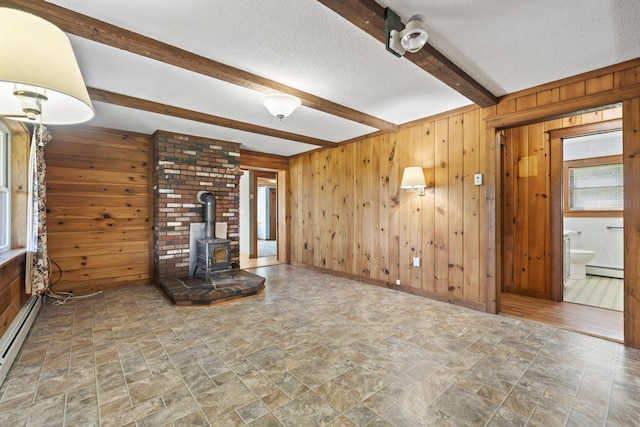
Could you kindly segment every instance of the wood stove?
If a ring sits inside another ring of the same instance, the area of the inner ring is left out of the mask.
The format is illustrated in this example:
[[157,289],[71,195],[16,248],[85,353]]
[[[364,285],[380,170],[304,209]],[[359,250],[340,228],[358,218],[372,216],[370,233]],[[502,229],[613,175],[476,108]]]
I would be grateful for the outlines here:
[[197,253],[196,264],[193,274],[194,276],[198,268],[205,270],[205,280],[208,284],[211,273],[228,272],[232,270],[230,259],[230,240],[213,238],[215,239],[200,239],[196,240],[196,255]]
[[[209,192],[204,191],[200,191],[197,196],[198,202],[204,205],[204,239],[196,239],[196,264],[194,268],[193,276],[195,276],[197,269],[200,268],[205,271],[205,283],[208,283],[212,273],[227,272],[233,271],[230,260],[230,240],[215,238],[215,231],[216,201],[214,195]],[[215,290],[215,282],[213,284]]]

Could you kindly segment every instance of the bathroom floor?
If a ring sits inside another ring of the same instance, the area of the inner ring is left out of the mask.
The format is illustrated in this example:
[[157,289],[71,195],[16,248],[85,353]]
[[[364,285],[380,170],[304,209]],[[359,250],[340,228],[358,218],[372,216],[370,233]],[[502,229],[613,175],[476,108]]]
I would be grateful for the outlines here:
[[588,276],[586,280],[581,280],[569,279],[564,286],[564,301],[614,310],[619,311],[623,311],[624,283],[623,279],[595,276]]

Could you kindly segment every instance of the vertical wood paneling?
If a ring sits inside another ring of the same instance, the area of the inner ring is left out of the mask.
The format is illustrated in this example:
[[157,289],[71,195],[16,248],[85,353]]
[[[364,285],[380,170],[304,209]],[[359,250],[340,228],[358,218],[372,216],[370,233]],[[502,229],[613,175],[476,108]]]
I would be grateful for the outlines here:
[[[562,180],[561,160],[553,162],[552,156],[562,159],[561,147],[551,147],[548,131],[607,120],[621,115],[620,107],[597,111],[510,129],[503,131],[508,136],[506,145],[503,149],[502,187],[503,191],[502,206],[504,217],[502,224],[503,247],[502,254],[502,268],[503,282],[507,291],[548,299],[559,300],[561,296],[557,286],[552,286],[557,279],[552,276],[552,264],[560,261],[552,259],[553,253],[560,253],[560,240],[555,238],[562,230],[555,225],[552,234],[551,212],[553,197],[559,197]],[[553,175],[551,168],[556,164]],[[515,184],[512,177],[516,173]],[[561,145],[557,140],[556,145]]]
[[[290,174],[298,183],[291,183],[292,205],[301,211],[291,213],[291,242],[315,242],[313,250],[330,255],[335,260],[325,265],[320,257],[309,256],[307,250],[292,249],[292,262],[323,268],[371,282],[395,286],[396,280],[401,280],[400,289],[481,308],[485,305],[485,292],[480,276],[481,251],[479,203],[481,187],[473,186],[473,173],[483,173],[480,161],[482,127],[479,108],[466,116],[462,114],[405,126],[395,133],[378,135],[334,148],[298,156],[290,160]],[[402,173],[407,166],[422,166],[429,187],[424,197],[416,192],[400,192]],[[421,256],[421,267],[411,267],[413,256]],[[336,201],[332,184],[339,195]],[[312,216],[317,223],[307,223]],[[327,236],[319,240],[318,235]]]
[[513,287],[514,281],[514,211],[515,177],[514,168],[515,162],[513,152],[513,129],[508,129],[502,132],[501,155],[502,164],[501,177],[501,188],[503,197],[501,198],[502,208],[502,244],[503,256],[502,269],[503,269],[501,290],[506,292],[506,288]]
[[[500,173],[500,164],[492,163],[500,159],[500,144],[496,144],[495,129],[479,131],[478,155],[479,167],[478,172],[483,173],[483,184],[479,189],[479,212],[478,216],[479,236],[479,268],[478,303],[484,302],[486,311],[493,313],[497,312],[498,299],[496,282],[500,282],[500,270],[495,272],[495,262],[489,268],[490,257],[496,254],[496,246],[500,246],[500,242],[495,242],[495,236],[501,221],[500,208],[497,213],[493,209],[494,204],[489,200],[493,190],[497,191],[499,196],[502,194],[499,187],[494,190],[496,180]],[[478,112],[480,128],[484,125],[484,119],[487,114],[487,108]],[[465,132],[465,140],[473,137],[472,129],[468,128]],[[486,138],[489,133],[491,139]],[[488,157],[493,155],[493,160]]]
[[[463,267],[464,265],[462,299],[480,303],[481,301],[479,292],[480,288],[479,266],[480,248],[479,198],[481,186],[474,186],[474,174],[480,172],[479,159],[480,148],[472,138],[463,137],[463,191],[464,199],[463,204],[464,208],[463,223]],[[463,135],[474,135],[479,125],[479,111],[473,111],[464,114],[464,122]]]
[[434,122],[430,121],[424,123],[421,129],[421,134],[423,150],[423,164],[427,186],[422,202],[422,228],[421,232],[422,236],[422,288],[427,291],[435,293],[435,226],[434,222],[435,216],[435,192],[434,188],[435,174],[435,137]]
[[528,215],[528,281],[529,289],[550,296],[550,287],[545,279],[546,259],[545,248],[548,231],[548,193],[547,189],[548,179],[548,154],[545,150],[545,137],[543,124],[529,125],[527,129],[529,167],[527,203]]
[[371,232],[368,237],[369,243],[369,253],[367,257],[369,264],[369,278],[380,280],[379,267],[380,263],[379,242],[383,240],[383,236],[380,232],[380,200],[381,196],[380,173],[380,165],[381,161],[380,156],[381,145],[380,137],[371,138],[371,169],[370,173],[371,185],[371,194],[368,203],[370,214]]
[[624,198],[624,229],[625,253],[624,257],[625,277],[624,308],[624,330],[625,344],[635,348],[640,348],[640,265],[639,259],[640,249],[640,197],[638,197],[638,188],[640,188],[640,96],[630,100],[625,100],[623,104],[623,160],[625,193]]
[[351,268],[347,271],[362,277],[362,267],[361,252],[362,244],[361,240],[362,232],[362,213],[361,204],[363,199],[361,191],[362,183],[361,169],[363,160],[362,157],[362,149],[356,144],[351,152],[352,158],[351,162],[353,173],[353,185],[348,197],[352,198],[352,202],[353,216],[350,223],[353,242],[353,246],[351,255],[352,259]]
[[528,200],[529,188],[530,160],[528,156],[528,135],[525,128],[520,127],[513,130],[512,137],[515,163],[514,167],[515,179],[514,187],[516,192],[514,198],[514,261],[513,265],[514,275],[514,286],[525,290],[529,288],[528,277],[529,241],[528,243],[529,231],[528,223],[529,217]]
[[290,213],[287,195],[290,183],[288,170],[283,170],[278,172],[277,177],[277,196],[278,204],[277,209],[278,211],[277,216],[278,220],[277,227],[277,252],[278,260],[283,263],[288,263],[290,259],[290,253],[289,253],[291,246],[289,240],[289,235],[287,232],[287,224],[289,220],[289,213]]
[[434,181],[435,195],[435,275],[436,293],[442,295],[449,295],[449,289],[448,277],[449,269],[449,244],[448,240],[449,234],[449,224],[448,217],[449,213],[448,198],[449,194],[448,187],[449,183],[448,168],[448,143],[449,119],[442,119],[435,122],[435,177]]
[[380,279],[378,268],[380,261],[379,248],[382,235],[380,233],[380,152],[380,137],[377,136],[371,139],[370,157],[371,165],[371,170],[369,175],[371,180],[370,187],[371,194],[367,203],[371,220],[371,232],[368,233],[367,240],[369,244],[368,254],[365,258],[368,264],[369,277],[373,279]]
[[333,151],[327,150],[323,152],[324,156],[323,175],[323,193],[322,197],[325,201],[325,205],[323,208],[323,222],[326,228],[323,230],[324,240],[323,248],[324,247],[322,259],[324,268],[328,268],[331,269],[333,265],[333,242],[332,244],[334,230],[333,229],[333,171]]
[[316,215],[313,204],[313,193],[314,187],[312,186],[315,169],[311,168],[311,156],[303,156],[301,163],[301,184],[300,191],[302,199],[302,228],[302,245],[303,251],[301,259],[303,263],[313,264],[313,246],[314,242],[313,235],[313,220]]
[[[326,170],[325,167],[326,165],[324,152],[316,152],[312,157],[314,163],[312,167],[314,174],[312,175],[314,192],[313,193],[312,202],[314,203],[313,228],[313,260],[314,264],[322,267],[326,267],[326,261],[324,256],[326,233],[326,195],[324,194]],[[323,203],[316,203],[321,200]]]
[[448,274],[450,297],[454,299],[462,299],[463,275],[464,264],[463,227],[463,214],[465,210],[464,202],[463,185],[463,115],[457,115],[449,118],[448,171],[448,187],[449,191],[448,200],[449,245],[448,264],[449,270]]
[[388,200],[389,222],[389,238],[388,242],[389,272],[388,282],[394,285],[396,279],[400,277],[399,269],[400,227],[400,188],[402,175],[402,171],[400,167],[400,151],[398,145],[398,133],[391,133],[389,136],[388,160],[389,158],[389,196]]
[[372,141],[368,138],[357,145],[357,151],[359,151],[360,166],[358,170],[360,184],[358,194],[360,195],[359,200],[360,216],[359,220],[361,224],[368,224],[366,229],[361,228],[360,245],[360,251],[361,275],[366,278],[370,278],[370,258],[372,243],[372,235],[376,232],[371,229],[372,223],[372,210],[371,201],[373,190],[372,186],[373,182],[372,155],[371,149]]
[[379,202],[377,206],[378,211],[379,229],[379,234],[378,257],[378,273],[375,278],[383,281],[388,282],[390,269],[389,260],[390,234],[389,235],[390,223],[390,211],[389,207],[390,203],[390,170],[391,164],[390,153],[389,134],[385,134],[380,137],[379,160],[379,172],[378,179],[380,191]]
[[[411,207],[412,199],[418,197],[416,193],[412,192],[402,192],[399,194],[400,200],[400,208],[399,213],[400,217],[399,236],[399,278],[404,286],[411,286],[411,271],[409,267],[411,260]],[[398,152],[400,160],[400,180],[405,168],[411,166],[415,165],[415,161],[411,156],[411,144],[410,140],[411,134],[410,129],[405,128],[398,131]]]
[[[487,130],[487,142],[502,129],[539,122],[569,115],[573,112],[597,108],[601,106],[624,102],[623,135],[625,154],[638,149],[639,143],[638,123],[640,115],[640,57],[629,61],[512,94],[503,97],[495,108],[484,108],[483,115]],[[638,302],[640,274],[638,270],[637,255],[639,251],[637,233],[640,226],[630,224],[637,222],[639,208],[630,209],[625,201],[625,344],[640,349],[640,336],[637,332],[640,327],[640,307]],[[501,233],[497,231],[495,241],[487,235],[486,274],[487,282],[484,288],[489,292],[494,292],[501,282],[503,260],[507,260],[514,255],[502,247]],[[488,144],[487,154],[486,227],[490,234],[492,225],[500,223],[501,210],[494,203],[500,200],[501,183],[493,181],[494,173],[500,178],[500,163],[492,164],[491,150],[494,145]],[[619,109],[613,108],[597,113],[587,113],[562,119],[560,126],[552,125],[557,128],[619,118]],[[628,167],[625,162],[625,189],[640,187],[640,173],[627,174]],[[492,311],[491,296],[487,294],[487,310]],[[536,105],[532,105],[530,94],[536,94]],[[634,237],[628,237],[629,227],[634,227]],[[632,262],[636,268],[629,270],[627,262]],[[516,112],[515,105],[520,105],[523,109]],[[640,157],[636,151],[632,162]],[[496,308],[499,312],[499,299],[496,299]],[[625,198],[631,196],[625,190]],[[494,256],[494,251],[502,256]]]
[[340,261],[341,257],[341,242],[342,236],[339,229],[340,227],[340,200],[341,188],[340,159],[339,150],[336,150],[336,152],[332,153],[332,163],[331,168],[332,174],[331,189],[332,209],[330,213],[331,223],[331,241],[330,249],[331,257],[331,264],[330,268],[335,271],[341,271],[341,265]]

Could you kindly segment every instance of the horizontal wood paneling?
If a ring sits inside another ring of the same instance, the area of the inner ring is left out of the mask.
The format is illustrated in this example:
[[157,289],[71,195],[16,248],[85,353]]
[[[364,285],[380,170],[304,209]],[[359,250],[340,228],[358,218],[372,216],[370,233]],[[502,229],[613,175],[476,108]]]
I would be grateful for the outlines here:
[[58,265],[51,268],[54,281],[58,276],[58,266],[62,270],[60,280],[54,285],[53,290],[72,290],[78,294],[117,287],[148,283],[150,279],[150,234],[149,156],[150,136],[85,127],[75,128],[53,127],[52,132],[53,139],[45,146],[45,160],[47,164],[47,224],[49,257]]
[[[292,245],[291,258],[294,263],[312,266],[374,283],[389,283],[393,289],[397,279],[401,279],[400,289],[478,308],[485,307],[486,293],[479,260],[485,256],[480,243],[484,238],[485,228],[478,211],[480,200],[484,198],[484,187],[472,185],[473,173],[482,173],[479,153],[484,150],[484,131],[479,108],[470,111],[406,126],[396,133],[373,136],[355,143],[298,156],[290,160],[291,181],[290,200],[291,211],[289,227]],[[401,192],[399,186],[406,166],[422,166],[430,186],[423,198],[416,193]],[[414,256],[422,257],[421,268],[410,267]]]
[[240,165],[242,168],[255,169],[267,171],[285,171],[289,169],[289,157],[268,154],[245,150],[240,150]]

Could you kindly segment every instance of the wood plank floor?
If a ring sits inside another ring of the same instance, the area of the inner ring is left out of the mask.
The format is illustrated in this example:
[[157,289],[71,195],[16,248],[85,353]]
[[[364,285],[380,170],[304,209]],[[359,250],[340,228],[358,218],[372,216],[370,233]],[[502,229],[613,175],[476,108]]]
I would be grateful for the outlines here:
[[277,265],[281,263],[277,260],[277,256],[272,256],[253,258],[249,258],[249,256],[244,254],[240,254],[240,268],[244,269],[249,268],[253,268],[266,266]]
[[622,312],[566,302],[556,302],[506,293],[501,293],[501,313],[544,323],[560,328],[574,331],[622,343],[624,339],[623,330],[623,316]]

